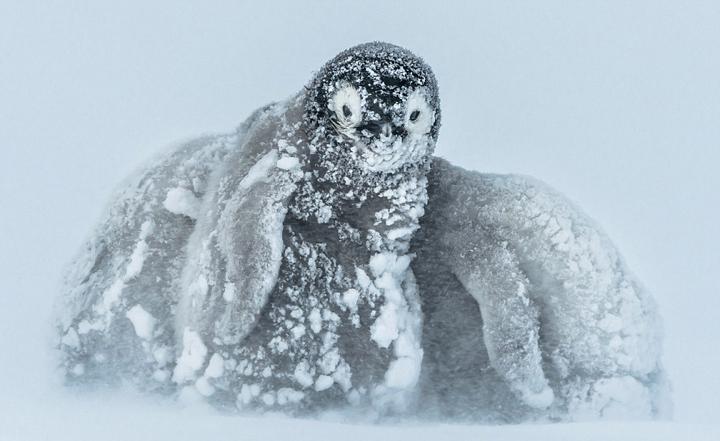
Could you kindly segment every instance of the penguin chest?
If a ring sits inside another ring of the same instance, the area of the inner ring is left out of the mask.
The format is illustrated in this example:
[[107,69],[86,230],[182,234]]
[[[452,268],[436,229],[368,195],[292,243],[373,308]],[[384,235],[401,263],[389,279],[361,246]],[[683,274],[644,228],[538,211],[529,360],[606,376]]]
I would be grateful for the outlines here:
[[244,342],[238,367],[242,404],[266,407],[288,407],[309,410],[334,406],[375,401],[380,391],[386,389],[387,376],[398,362],[398,345],[419,346],[419,339],[399,324],[403,309],[397,303],[405,304],[405,315],[409,315],[407,279],[413,275],[408,269],[397,272],[395,279],[385,277],[388,289],[376,287],[378,277],[367,263],[355,262],[356,256],[369,255],[367,251],[352,248],[360,245],[346,244],[340,247],[325,243],[304,240],[302,236],[286,230],[284,252],[278,282],[255,329]]

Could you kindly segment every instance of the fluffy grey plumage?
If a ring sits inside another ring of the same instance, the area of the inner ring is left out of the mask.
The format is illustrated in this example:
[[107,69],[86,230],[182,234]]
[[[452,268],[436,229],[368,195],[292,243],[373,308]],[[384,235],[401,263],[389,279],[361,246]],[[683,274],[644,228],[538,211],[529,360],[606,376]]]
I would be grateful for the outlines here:
[[325,65],[297,97],[256,111],[234,134],[198,140],[158,159],[124,187],[68,274],[60,324],[62,359],[70,384],[130,382],[145,390],[204,397],[222,407],[308,412],[354,406],[383,414],[419,410],[435,415],[462,416],[491,421],[608,414],[621,408],[649,416],[660,411],[663,387],[656,313],[648,296],[630,275],[611,243],[576,209],[543,185],[524,178],[483,175],[462,170],[432,156],[441,120],[436,80],[426,64],[407,50],[384,43],[370,43],[346,50]]
[[590,219],[558,193],[533,178],[513,175],[493,175],[467,171],[436,158],[428,178],[429,204],[412,248],[418,254],[413,264],[423,302],[423,346],[425,350],[422,388],[432,413],[491,421],[515,421],[525,419],[593,419],[601,417],[643,418],[668,415],[671,410],[667,384],[660,361],[661,332],[659,317],[653,300],[628,269],[612,243]]

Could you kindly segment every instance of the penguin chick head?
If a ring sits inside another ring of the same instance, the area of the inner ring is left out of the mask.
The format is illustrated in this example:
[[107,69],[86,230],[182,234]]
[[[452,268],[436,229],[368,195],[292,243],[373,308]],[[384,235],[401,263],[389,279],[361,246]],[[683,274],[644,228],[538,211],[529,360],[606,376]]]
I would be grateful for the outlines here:
[[440,111],[437,84],[433,73],[424,61],[407,50],[387,43],[375,42],[364,44],[345,50],[330,61],[320,70],[307,88],[305,103],[305,120],[312,147],[319,155],[342,156],[367,173],[393,173],[409,168],[425,167],[434,149],[440,124]]

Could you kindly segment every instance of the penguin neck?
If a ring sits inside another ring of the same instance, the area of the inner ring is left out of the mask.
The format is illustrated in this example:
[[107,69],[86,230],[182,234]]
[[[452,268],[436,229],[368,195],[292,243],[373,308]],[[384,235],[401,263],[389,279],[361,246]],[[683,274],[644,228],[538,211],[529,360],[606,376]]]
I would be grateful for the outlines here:
[[424,213],[424,208],[427,201],[427,183],[425,167],[413,167],[394,174],[385,174],[381,178],[371,175],[369,177],[351,173],[343,173],[348,168],[330,166],[320,158],[309,158],[309,166],[304,178],[298,183],[297,190],[289,206],[289,215],[294,219],[295,227],[308,239],[315,242],[332,242],[341,247],[359,247],[371,254],[389,252],[396,254],[406,254],[414,232],[419,228],[419,219]]

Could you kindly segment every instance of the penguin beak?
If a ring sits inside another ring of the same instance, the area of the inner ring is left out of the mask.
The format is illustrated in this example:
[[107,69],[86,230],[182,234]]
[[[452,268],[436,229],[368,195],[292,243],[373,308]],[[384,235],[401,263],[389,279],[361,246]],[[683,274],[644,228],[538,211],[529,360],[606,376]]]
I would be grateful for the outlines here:
[[391,123],[387,122],[386,122],[382,124],[379,136],[380,141],[384,143],[390,143],[391,139],[393,136],[393,128]]
[[405,132],[404,128],[395,126],[392,122],[385,120],[377,120],[373,121],[367,121],[361,129],[361,131],[372,137],[376,138],[383,143],[391,143],[395,138],[404,136]]
[[382,126],[380,136],[383,137],[389,137],[391,136],[393,132],[393,128],[391,123],[387,122],[386,122],[382,124]]

